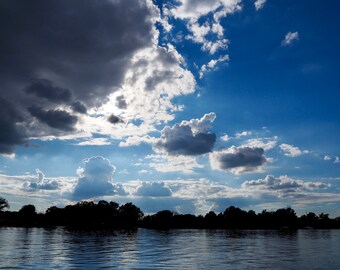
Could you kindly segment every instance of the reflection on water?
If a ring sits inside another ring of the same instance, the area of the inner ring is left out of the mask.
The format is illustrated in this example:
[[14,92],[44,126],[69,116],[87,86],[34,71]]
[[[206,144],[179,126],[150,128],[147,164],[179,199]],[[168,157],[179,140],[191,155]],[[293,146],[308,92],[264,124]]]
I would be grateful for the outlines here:
[[340,263],[340,230],[310,230],[288,231],[262,231],[258,230],[248,231],[200,230],[180,230],[160,231],[141,229],[134,231],[78,231],[61,228],[46,229],[40,228],[0,228],[0,269],[44,269],[48,268],[59,269],[98,269],[103,268],[114,269],[265,269],[339,269]]

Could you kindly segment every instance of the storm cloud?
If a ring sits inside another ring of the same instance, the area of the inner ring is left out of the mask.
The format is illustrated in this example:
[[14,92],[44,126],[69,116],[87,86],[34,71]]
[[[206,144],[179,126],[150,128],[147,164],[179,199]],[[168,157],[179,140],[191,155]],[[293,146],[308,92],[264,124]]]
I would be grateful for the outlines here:
[[[13,153],[15,146],[25,144],[30,137],[38,137],[42,135],[57,135],[61,132],[68,132],[73,131],[78,117],[69,112],[85,114],[88,108],[101,105],[108,100],[108,95],[117,90],[120,86],[134,54],[138,51],[152,45],[154,33],[153,27],[155,14],[148,1],[129,0],[119,1],[64,0],[49,2],[41,0],[26,1],[14,0],[0,1],[0,33],[1,37],[0,50],[2,55],[0,65],[0,84],[1,92],[0,127],[2,131],[0,137],[0,153]],[[126,102],[121,98],[120,103],[121,109],[127,106]]]

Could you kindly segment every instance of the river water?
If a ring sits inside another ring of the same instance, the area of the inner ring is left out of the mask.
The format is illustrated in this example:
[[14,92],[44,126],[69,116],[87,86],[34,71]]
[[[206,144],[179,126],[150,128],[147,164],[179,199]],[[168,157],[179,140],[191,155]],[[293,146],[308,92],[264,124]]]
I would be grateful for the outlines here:
[[161,231],[142,229],[134,231],[80,231],[70,230],[61,227],[52,229],[36,228],[0,228],[0,269],[142,269],[284,269],[340,269],[340,230],[309,230],[287,231],[268,231],[256,230],[238,231],[216,230],[179,230]]

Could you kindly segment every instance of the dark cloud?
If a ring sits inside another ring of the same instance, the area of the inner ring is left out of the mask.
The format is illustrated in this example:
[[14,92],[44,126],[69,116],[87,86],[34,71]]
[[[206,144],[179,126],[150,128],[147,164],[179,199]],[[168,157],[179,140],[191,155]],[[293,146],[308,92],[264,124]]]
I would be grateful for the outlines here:
[[[0,125],[1,129],[0,142],[0,153],[12,153],[17,145],[23,144],[32,134],[36,137],[40,134],[47,135],[59,135],[56,131],[43,125],[32,125],[33,120],[32,115],[49,126],[67,131],[73,130],[76,117],[59,109],[69,107],[78,113],[86,113],[86,108],[100,105],[106,101],[108,95],[120,88],[121,83],[128,68],[132,57],[137,51],[153,44],[153,18],[155,14],[146,1],[132,0],[103,0],[99,1],[85,0],[62,0],[49,2],[42,0],[23,1],[19,0],[5,0],[0,2],[0,34],[1,38],[0,47],[1,56],[0,67],[0,84],[2,99],[1,103],[7,102],[12,106],[2,106],[0,114]],[[126,107],[126,103],[123,99],[119,102],[121,108]],[[16,115],[22,116],[24,120],[19,120]],[[11,119],[7,119],[7,115],[11,115]],[[26,107],[32,108],[27,112]],[[65,124],[60,123],[65,120]]]
[[77,112],[82,114],[86,114],[87,112],[87,108],[83,103],[79,101],[76,101],[72,103],[72,108],[74,112]]
[[116,106],[121,109],[125,109],[127,108],[127,104],[125,99],[124,96],[118,96],[116,99]]
[[110,195],[128,195],[121,184],[113,184],[113,174],[115,171],[115,167],[111,164],[109,160],[99,156],[96,157],[92,157],[84,160],[84,166],[80,172],[80,176],[74,190],[73,195],[74,199],[83,199],[101,196]]
[[113,124],[122,123],[123,123],[123,120],[117,116],[116,116],[113,114],[111,114],[108,119],[109,122]]
[[165,197],[170,196],[172,195],[172,191],[167,187],[165,186],[163,182],[150,182],[152,183],[143,182],[142,185],[137,188],[135,195],[139,196],[150,197]]
[[32,116],[36,117],[41,122],[46,124],[51,127],[54,128],[65,131],[73,131],[74,127],[77,122],[77,117],[65,111],[57,109],[58,110],[50,110],[46,111],[39,107],[34,106],[28,109]]
[[214,152],[210,157],[211,164],[214,169],[225,170],[229,170],[234,173],[241,173],[255,171],[261,166],[265,164],[267,161],[264,155],[265,152],[263,148],[257,147],[252,148],[250,147],[231,147],[231,148],[218,151]]
[[72,97],[72,91],[68,89],[59,87],[53,84],[51,81],[43,79],[36,79],[30,86],[25,89],[25,92],[29,94],[33,94],[37,96],[37,97],[44,98],[51,102],[59,103],[63,103],[71,101]]
[[205,133],[201,132],[194,134],[190,125],[176,124],[172,127],[165,127],[162,131],[162,137],[157,143],[155,147],[159,149],[165,150],[168,154],[173,155],[199,155],[211,152],[214,145],[216,141],[216,135],[213,133]]
[[21,125],[25,120],[23,116],[11,103],[1,98],[0,99],[0,153],[9,154],[13,152],[16,145],[20,145],[26,143],[26,134],[24,129],[22,125]]

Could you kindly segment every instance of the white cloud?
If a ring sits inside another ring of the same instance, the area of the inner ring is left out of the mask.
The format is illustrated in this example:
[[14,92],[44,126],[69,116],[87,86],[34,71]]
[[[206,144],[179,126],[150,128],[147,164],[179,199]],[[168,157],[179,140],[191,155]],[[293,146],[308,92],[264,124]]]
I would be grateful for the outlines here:
[[59,185],[58,181],[54,180],[49,180],[45,179],[45,175],[44,174],[41,170],[37,169],[36,170],[37,178],[35,179],[30,180],[26,181],[23,185],[24,190],[30,191],[49,190],[55,190],[59,189]]
[[337,155],[335,158],[334,164],[335,162],[335,164],[340,163],[340,159]]
[[221,140],[226,142],[230,140],[232,138],[226,134],[220,137]]
[[204,64],[200,69],[199,74],[200,78],[202,78],[206,72],[212,71],[217,69],[217,65],[224,62],[228,62],[229,60],[229,56],[227,55],[223,56],[221,56],[217,59],[214,59],[210,60],[208,64]]
[[[206,1],[184,0],[179,0],[176,6],[168,6],[165,12],[166,16],[172,16],[178,19],[184,20],[190,33],[187,38],[202,45],[201,49],[212,54],[216,53],[218,50],[227,48],[229,41],[224,36],[224,29],[220,22],[221,18],[225,17],[229,14],[233,14],[241,9],[240,0],[210,0]],[[213,14],[212,20],[202,19],[209,14]]]
[[323,159],[326,161],[332,160],[332,158],[330,156],[326,155],[325,155]]
[[109,145],[112,143],[106,138],[91,138],[91,139],[84,141],[81,142],[76,145],[83,146],[94,146],[105,145]]
[[266,0],[256,0],[254,4],[255,7],[257,11],[263,8],[266,2]]
[[243,145],[242,143],[242,147],[251,147],[253,148],[257,147],[262,148],[266,151],[267,151],[274,148],[276,146],[278,139],[279,138],[275,136],[271,138],[255,138],[247,140]]
[[299,33],[297,32],[288,32],[285,37],[281,44],[283,45],[281,46],[286,46],[290,45],[294,42],[298,40],[299,40]]
[[286,144],[282,144],[279,146],[282,151],[284,151],[284,155],[290,157],[295,157],[300,156],[300,155],[309,153],[309,151],[307,150],[303,150],[303,151],[299,149],[299,148],[292,145]]
[[198,163],[195,157],[185,156],[170,156],[166,154],[157,154],[155,155],[149,155],[145,157],[146,160],[150,160],[150,162],[146,164],[144,164],[148,166],[159,172],[165,173],[170,172],[181,172],[185,174],[189,174],[194,173],[194,169],[204,168],[204,165]]
[[242,137],[248,136],[252,135],[252,132],[250,131],[241,131],[243,132],[239,132],[235,134],[235,137],[238,139]]

